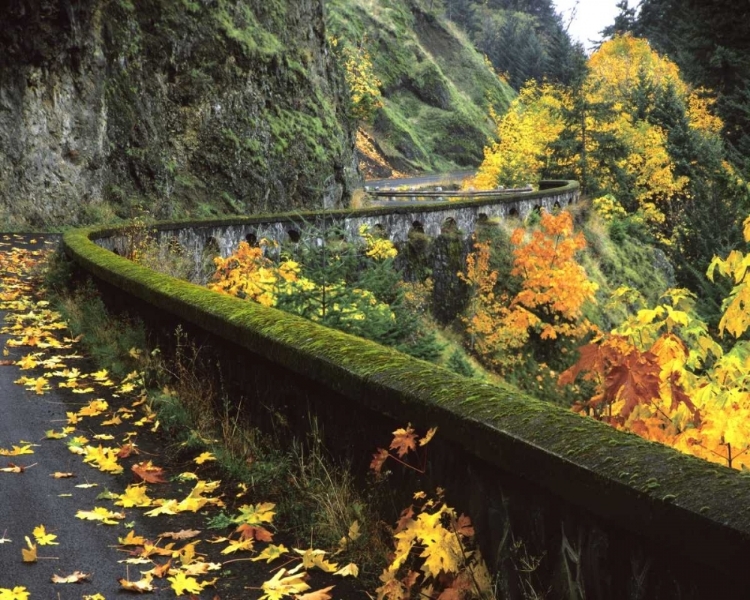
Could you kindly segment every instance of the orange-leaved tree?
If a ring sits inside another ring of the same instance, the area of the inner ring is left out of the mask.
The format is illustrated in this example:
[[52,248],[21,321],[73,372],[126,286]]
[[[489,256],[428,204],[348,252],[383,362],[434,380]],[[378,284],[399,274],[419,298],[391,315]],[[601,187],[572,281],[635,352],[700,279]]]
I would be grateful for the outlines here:
[[[734,288],[725,302],[719,334],[730,333],[736,340],[727,350],[712,336],[706,323],[695,314],[692,294],[685,290],[669,290],[655,308],[642,307],[611,333],[580,349],[580,361],[560,376],[560,384],[572,383],[579,375],[595,384],[595,396],[574,407],[618,427],[700,457],[736,468],[750,468],[750,342],[741,338],[750,327],[748,312],[750,289],[747,279],[750,256],[735,250],[726,259],[714,258],[708,274],[711,279],[716,272],[733,279]],[[620,289],[615,295],[626,304],[637,302],[633,291]],[[745,223],[745,239],[750,243],[750,218]]]
[[497,285],[498,273],[490,268],[490,244],[476,243],[474,252],[468,255],[466,272],[458,275],[471,289],[470,309],[464,319],[473,350],[484,363],[494,367],[508,366],[521,360],[520,349],[527,345],[531,336],[535,336],[542,344],[559,338],[580,339],[594,330],[594,326],[581,314],[586,301],[594,301],[597,284],[589,280],[585,270],[576,260],[576,254],[587,246],[582,233],[575,233],[572,216],[565,211],[555,215],[544,212],[541,216],[540,226],[529,235],[523,227],[516,229],[511,238],[514,259],[511,275],[519,278],[520,290],[512,294]]

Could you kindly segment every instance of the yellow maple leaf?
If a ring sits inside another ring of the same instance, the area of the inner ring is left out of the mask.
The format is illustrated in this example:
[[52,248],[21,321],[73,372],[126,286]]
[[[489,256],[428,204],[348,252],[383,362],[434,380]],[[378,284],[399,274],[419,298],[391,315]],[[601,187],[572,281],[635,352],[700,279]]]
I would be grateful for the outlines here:
[[32,533],[36,541],[40,546],[51,545],[59,545],[59,543],[54,541],[57,537],[56,535],[47,533],[44,525],[40,525],[34,529]]
[[32,445],[30,444],[24,444],[21,442],[24,445],[20,446],[13,445],[11,450],[8,450],[0,448],[0,456],[16,456],[28,454],[33,454]]
[[337,564],[329,562],[325,558],[326,551],[311,548],[306,550],[302,550],[295,548],[294,551],[302,556],[302,562],[294,568],[289,571],[290,574],[294,573],[302,569],[306,571],[315,568],[321,569],[325,572],[333,573],[339,568]]
[[424,446],[432,440],[437,431],[438,427],[434,427],[429,429],[425,435],[419,440],[419,445]]
[[358,577],[359,570],[358,566],[354,563],[350,563],[345,566],[341,568],[333,573],[334,575],[339,576],[345,577],[347,576]]
[[134,530],[130,530],[127,535],[123,538],[118,538],[118,543],[123,546],[140,546],[144,545],[147,541],[145,537],[136,535]]
[[77,414],[81,417],[93,417],[98,416],[108,409],[109,407],[108,403],[102,399],[96,399],[91,401],[84,407],[79,410]]
[[238,524],[244,523],[252,526],[266,523],[270,524],[273,520],[275,504],[267,502],[253,505],[243,505],[239,507],[239,514],[231,520]]
[[118,520],[122,520],[126,517],[124,513],[117,513],[110,511],[103,507],[96,507],[90,511],[85,511],[81,510],[77,511],[76,516],[77,518],[85,520],[96,520],[108,525],[117,525]]
[[215,461],[216,457],[210,452],[204,452],[194,459],[195,464],[201,465],[208,461]]
[[138,581],[130,581],[124,578],[117,579],[121,586],[121,587],[128,591],[139,593],[152,592],[154,589],[151,583],[152,579],[152,575],[148,574]]
[[294,600],[330,600],[332,597],[329,592],[336,586],[328,586],[328,587],[301,595],[296,595]]
[[279,600],[285,596],[299,594],[311,588],[304,580],[307,574],[302,573],[291,575],[285,577],[286,569],[282,568],[275,574],[273,578],[267,581],[262,584],[262,590],[266,593],[258,600]]
[[264,560],[269,563],[278,558],[289,551],[283,544],[278,545],[271,544],[264,549],[259,555],[250,559],[253,561],[257,561]]
[[171,582],[171,586],[177,596],[180,596],[187,592],[193,594],[200,594],[206,584],[202,584],[192,577],[186,575],[182,572],[178,572],[175,576],[167,578]]
[[221,551],[221,554],[231,554],[240,551],[249,551],[253,549],[254,543],[254,538],[251,537],[246,539],[238,540],[229,540],[229,545]]
[[26,587],[21,586],[17,586],[11,589],[7,588],[0,588],[0,600],[29,600],[29,593]]
[[153,502],[151,498],[148,498],[146,486],[141,484],[131,484],[126,488],[125,493],[119,495],[115,501],[116,505],[128,508],[135,507],[147,507],[151,506]]

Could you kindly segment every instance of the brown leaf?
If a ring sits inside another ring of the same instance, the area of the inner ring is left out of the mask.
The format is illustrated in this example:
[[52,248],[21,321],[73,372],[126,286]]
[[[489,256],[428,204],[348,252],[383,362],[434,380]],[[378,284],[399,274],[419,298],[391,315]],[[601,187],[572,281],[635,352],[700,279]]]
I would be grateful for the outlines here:
[[171,567],[172,558],[165,563],[161,565],[156,565],[153,570],[153,574],[158,578],[162,578],[167,575]]
[[400,518],[396,526],[395,533],[402,531],[410,524],[413,519],[414,513],[413,506],[410,505],[408,508],[404,509],[401,513]]
[[295,595],[295,600],[330,600],[332,596],[328,593],[336,586],[330,586],[328,587],[301,595]]
[[164,538],[168,538],[177,540],[181,540],[190,539],[200,534],[200,530],[182,530],[178,532],[167,532],[161,533],[158,537]]
[[0,360],[0,366],[10,366],[14,364],[14,361],[10,360]]
[[118,581],[123,589],[133,592],[138,593],[152,592],[154,589],[151,583],[152,578],[149,574],[139,581],[130,581],[124,578],[119,578]]
[[409,451],[416,450],[416,435],[413,429],[409,423],[406,429],[400,428],[393,432],[394,436],[389,448],[395,450],[400,458],[406,455]]
[[74,473],[68,472],[56,472],[52,474],[50,474],[50,476],[56,478],[54,479],[71,478],[75,477]]
[[8,467],[2,468],[0,468],[0,472],[14,473],[18,473],[19,474],[24,472],[25,471],[25,467],[16,465],[14,463],[10,463],[9,462]]
[[601,363],[600,346],[596,343],[590,343],[579,348],[578,350],[580,357],[576,363],[565,371],[561,373],[558,379],[558,385],[562,386],[573,383],[579,374],[583,371],[601,371]]
[[52,583],[80,583],[90,578],[90,574],[86,574],[80,571],[76,571],[70,575],[66,576],[53,575],[51,579]]
[[238,526],[235,532],[240,534],[242,540],[253,539],[264,542],[273,542],[273,534],[263,527],[261,526],[252,526],[247,524],[243,524]]
[[619,415],[626,420],[638,403],[646,403],[659,398],[660,389],[660,373],[661,369],[655,356],[649,352],[640,353],[637,349],[633,349],[623,358],[622,362],[612,367],[605,377],[605,399],[609,402],[613,402],[619,398],[625,403]]
[[154,466],[150,461],[138,463],[132,466],[132,470],[138,478],[146,482],[155,484],[158,483],[166,483],[164,476],[164,472],[162,468]]
[[373,454],[373,458],[370,464],[370,468],[377,473],[380,473],[383,465],[389,456],[389,452],[385,449],[379,448],[377,452]]
[[475,532],[474,528],[471,524],[471,519],[467,515],[461,514],[456,521],[455,526],[456,533],[457,533],[466,537],[470,537],[474,536]]
[[127,458],[133,454],[139,454],[139,452],[134,444],[129,443],[123,445],[119,450],[117,454],[117,458]]

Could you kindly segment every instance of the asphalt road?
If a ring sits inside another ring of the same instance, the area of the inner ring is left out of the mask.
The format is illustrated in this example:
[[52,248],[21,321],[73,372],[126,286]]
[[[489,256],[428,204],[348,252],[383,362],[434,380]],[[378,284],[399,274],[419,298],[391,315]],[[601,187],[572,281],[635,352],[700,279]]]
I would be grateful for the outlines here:
[[[13,322],[6,317],[41,310],[28,304],[14,305],[9,296],[24,279],[17,276],[24,255],[8,253],[14,248],[34,251],[51,245],[42,237],[0,235],[0,331],[0,383],[0,589],[26,588],[32,600],[78,600],[99,594],[108,600],[133,594],[122,589],[117,579],[140,580],[141,572],[153,568],[154,564],[124,564],[133,548],[118,547],[118,537],[124,537],[131,531],[162,546],[172,541],[161,536],[165,532],[200,530],[199,537],[175,543],[175,551],[197,540],[196,551],[205,557],[206,562],[223,563],[224,567],[198,579],[202,581],[218,576],[215,586],[206,587],[199,595],[186,594],[182,597],[230,600],[259,598],[259,585],[271,578],[275,565],[249,561],[251,554],[221,555],[225,544],[209,544],[208,540],[219,535],[231,535],[231,530],[207,530],[208,520],[221,510],[213,505],[196,512],[148,517],[143,509],[117,507],[111,498],[97,498],[104,490],[119,495],[136,480],[131,465],[148,459],[164,469],[167,483],[146,486],[151,498],[185,499],[196,483],[172,477],[190,470],[206,481],[219,479],[223,475],[212,463],[196,466],[193,453],[175,450],[174,439],[152,425],[137,427],[135,420],[143,415],[143,408],[136,408],[135,398],[92,382],[93,393],[77,394],[56,385],[62,380],[40,366],[23,370],[15,363],[31,353],[41,352],[43,357],[84,353],[80,345],[62,350],[7,346],[7,341],[23,337],[17,331],[7,331]],[[83,463],[82,457],[69,452],[66,439],[45,439],[46,430],[60,431],[69,421],[66,413],[75,412],[95,398],[107,400],[109,408],[100,418],[82,417],[72,436],[86,436],[92,444],[120,448],[126,440],[135,441],[141,454],[119,459],[125,471],[115,476]],[[336,584],[336,598],[363,598],[358,580],[313,572],[309,582],[313,590]],[[33,530],[43,524],[60,545],[37,545],[38,562],[23,563],[21,550],[27,548],[25,537],[34,541]],[[226,481],[217,491],[226,501],[229,515],[240,505],[269,500],[264,497],[238,496],[236,486]],[[115,526],[76,518],[78,510],[91,511],[95,506],[126,514]],[[22,376],[37,378],[47,374],[51,388],[40,395],[15,382]],[[153,579],[154,590],[146,597],[176,598],[168,579]],[[65,358],[65,366],[91,374],[98,369],[89,358]],[[134,409],[133,417],[120,425],[103,427],[102,421],[112,417],[118,409]],[[78,570],[91,576],[83,583],[52,583],[53,575],[69,576]],[[33,453],[7,457],[2,451],[31,443]],[[273,543],[301,547],[305,542],[277,533]],[[76,477],[60,479],[51,476],[54,472],[74,473]],[[1,471],[14,465],[26,468],[21,474]],[[96,441],[95,434],[112,434],[112,441]],[[52,332],[61,341],[69,332],[62,330]],[[163,565],[170,557],[158,556],[158,564]],[[179,558],[172,556],[173,564],[179,564]]]
[[[96,505],[120,511],[111,501],[96,500],[104,490],[120,494],[134,478],[127,465],[125,474],[115,477],[83,463],[80,457],[69,451],[64,440],[45,440],[44,432],[51,429],[59,430],[67,423],[66,411],[77,411],[91,399],[112,396],[98,389],[96,394],[80,395],[54,386],[41,396],[13,382],[22,376],[37,377],[45,372],[40,368],[22,371],[18,366],[6,364],[39,349],[26,347],[9,348],[0,367],[0,450],[31,443],[34,453],[17,456],[0,456],[0,469],[13,464],[27,468],[22,474],[0,472],[0,553],[0,588],[26,587],[31,598],[69,600],[100,594],[109,599],[127,593],[120,590],[119,578],[140,579],[139,568],[144,570],[150,567],[128,565],[118,562],[128,557],[118,546],[117,538],[128,534],[127,522],[139,534],[155,539],[159,532],[171,529],[170,517],[151,519],[134,509],[125,509],[128,518],[114,527],[76,518],[77,510],[92,510]],[[38,563],[23,563],[21,549],[27,547],[25,537],[35,540],[31,532],[40,525],[44,525],[48,533],[56,534],[59,545],[37,546]],[[28,245],[29,236],[0,236],[0,257],[7,251],[9,243],[16,247],[44,247],[43,237],[36,236],[37,244]],[[77,584],[56,584],[51,581],[53,575],[68,576],[76,571],[91,574],[90,581]],[[83,358],[66,360],[67,365],[88,373],[97,369],[92,362]],[[175,597],[167,581],[155,581],[157,589],[151,596]],[[14,284],[14,276],[3,269],[0,294]],[[75,434],[90,436],[94,433],[83,421]],[[54,472],[75,473],[75,478],[57,479],[50,476]],[[11,334],[1,333],[0,348],[5,348]],[[206,588],[204,597],[213,597],[215,590]],[[0,311],[0,319],[6,324],[7,311]],[[80,484],[96,484],[97,487],[79,488]],[[119,399],[108,397],[114,408]],[[56,332],[60,339],[67,332]],[[183,528],[182,523],[174,523],[175,527]],[[111,433],[123,435],[122,430]],[[69,354],[70,350],[58,351]]]
[[458,181],[474,175],[475,171],[457,171],[448,173],[428,174],[414,177],[389,179],[369,180],[365,182],[365,186],[372,187],[389,187],[412,186],[420,186],[434,184],[438,182],[447,180]]

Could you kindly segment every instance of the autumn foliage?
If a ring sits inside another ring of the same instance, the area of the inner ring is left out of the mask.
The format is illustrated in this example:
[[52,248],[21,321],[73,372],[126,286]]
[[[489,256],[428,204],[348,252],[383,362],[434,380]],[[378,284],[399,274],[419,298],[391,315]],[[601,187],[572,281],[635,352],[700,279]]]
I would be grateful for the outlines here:
[[464,320],[471,347],[485,363],[497,367],[508,364],[518,358],[518,351],[528,343],[531,335],[543,341],[561,338],[580,339],[592,330],[592,325],[581,314],[585,302],[593,300],[597,285],[589,280],[585,271],[576,260],[576,254],[587,246],[582,233],[575,233],[572,216],[564,211],[558,214],[542,213],[539,228],[528,234],[524,228],[515,229],[511,237],[513,264],[510,274],[520,280],[520,290],[513,295],[498,285],[498,272],[490,267],[491,248],[489,242],[478,242],[468,257],[466,271],[458,275],[472,290],[469,310]]
[[691,178],[700,148],[716,147],[722,126],[721,120],[712,114],[712,100],[705,90],[692,88],[683,81],[676,64],[654,52],[646,40],[625,36],[606,41],[588,60],[586,78],[573,89],[559,85],[530,83],[523,89],[506,114],[497,120],[498,141],[485,149],[485,157],[473,185],[483,189],[537,181],[544,176],[574,177],[588,190],[600,195],[610,193],[623,200],[629,213],[639,213],[659,240],[669,243],[682,204],[691,197]]
[[[405,600],[416,596],[428,599],[450,599],[491,597],[491,577],[479,550],[475,546],[474,529],[468,516],[459,514],[443,500],[444,490],[439,488],[433,498],[420,490],[413,495],[414,502],[403,510],[393,532],[394,549],[389,563],[380,576],[381,585],[376,590],[377,600]],[[373,456],[371,469],[381,476],[385,462],[391,460],[406,468],[423,473],[426,462],[426,448],[438,429],[433,427],[420,437],[410,424],[394,431],[389,449],[380,448]]]
[[[579,361],[559,377],[562,385],[570,384],[579,376],[595,385],[596,393],[576,408],[614,426],[669,445],[688,453],[738,469],[750,468],[750,386],[749,369],[750,343],[742,337],[750,326],[747,309],[750,293],[746,276],[750,257],[735,249],[726,259],[715,258],[709,270],[709,278],[716,272],[732,279],[734,286],[726,301],[719,328],[720,334],[729,333],[735,340],[732,344],[712,336],[707,324],[696,315],[692,294],[685,290],[669,290],[655,308],[642,307],[611,333],[581,348]],[[619,300],[630,303],[639,301],[631,290],[619,290]],[[750,218],[745,223],[745,239],[750,243]]]

